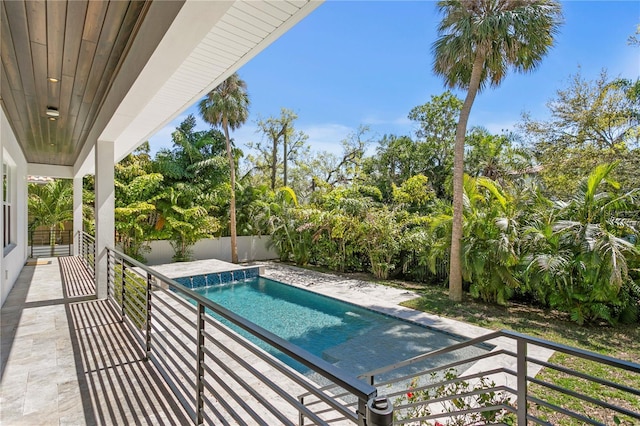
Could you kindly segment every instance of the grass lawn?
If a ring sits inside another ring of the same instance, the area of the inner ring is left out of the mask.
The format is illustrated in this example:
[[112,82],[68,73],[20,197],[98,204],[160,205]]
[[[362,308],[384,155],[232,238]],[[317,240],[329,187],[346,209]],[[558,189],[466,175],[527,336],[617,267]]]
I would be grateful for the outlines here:
[[[409,289],[422,295],[418,298],[403,303],[404,306],[496,330],[507,329],[523,333],[566,345],[580,348],[636,363],[640,361],[640,327],[633,325],[611,327],[607,325],[591,326],[580,326],[569,321],[568,315],[550,310],[545,310],[518,303],[512,303],[507,307],[482,303],[468,297],[463,303],[452,303],[448,298],[447,289],[435,286],[419,286],[414,283],[394,281],[386,284]],[[574,389],[593,397],[605,400],[635,412],[640,412],[640,398],[635,396],[545,368],[538,374],[538,378],[569,389]],[[621,415],[615,420],[611,411],[592,406],[575,398],[551,391],[538,385],[530,385],[530,393],[547,401],[581,413],[607,424],[639,424]],[[614,381],[636,389],[640,389],[640,374],[617,371],[607,366],[577,358],[561,353],[555,353],[549,361],[557,364],[598,377]],[[571,420],[542,408],[533,408],[532,414],[556,424],[576,425],[584,423]]]

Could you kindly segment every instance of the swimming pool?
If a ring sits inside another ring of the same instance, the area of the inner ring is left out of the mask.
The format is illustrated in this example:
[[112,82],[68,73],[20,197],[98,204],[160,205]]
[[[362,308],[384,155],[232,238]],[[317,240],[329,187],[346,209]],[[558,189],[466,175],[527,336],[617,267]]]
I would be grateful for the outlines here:
[[[210,278],[189,277],[176,279],[180,283],[191,284],[192,289],[205,297],[296,345],[355,375],[398,362],[424,353],[460,342],[461,338],[400,319],[375,312],[365,308],[262,277],[258,277],[236,281],[215,280]],[[425,363],[410,366],[405,370],[397,371],[393,374],[404,374],[425,369],[446,361],[452,361],[452,356],[458,358],[469,357],[487,352],[489,348],[471,347]],[[236,327],[231,327],[303,374],[310,374],[306,368],[282,354],[264,346]],[[217,282],[213,285],[193,286],[194,282]],[[226,325],[230,323],[214,315]],[[466,366],[461,366],[459,371],[465,370]]]

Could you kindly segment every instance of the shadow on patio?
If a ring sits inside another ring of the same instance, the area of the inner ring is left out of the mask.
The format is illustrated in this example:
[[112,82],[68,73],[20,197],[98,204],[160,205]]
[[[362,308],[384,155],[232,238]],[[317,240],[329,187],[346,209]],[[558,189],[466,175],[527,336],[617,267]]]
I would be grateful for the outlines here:
[[35,266],[25,266],[17,282],[2,309],[2,358],[0,392],[1,420],[2,424],[186,424],[190,421],[152,364],[144,360],[144,355],[127,328],[120,321],[120,316],[109,300],[95,300],[92,278],[77,257],[49,258]]

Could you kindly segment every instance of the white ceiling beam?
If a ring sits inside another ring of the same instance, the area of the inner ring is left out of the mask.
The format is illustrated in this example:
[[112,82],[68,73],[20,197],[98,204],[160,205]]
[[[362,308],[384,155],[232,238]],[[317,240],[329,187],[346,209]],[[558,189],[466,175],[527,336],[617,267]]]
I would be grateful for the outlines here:
[[27,174],[33,176],[40,176],[56,178],[70,179],[74,178],[74,168],[71,166],[66,166],[46,164],[36,163],[27,163]]

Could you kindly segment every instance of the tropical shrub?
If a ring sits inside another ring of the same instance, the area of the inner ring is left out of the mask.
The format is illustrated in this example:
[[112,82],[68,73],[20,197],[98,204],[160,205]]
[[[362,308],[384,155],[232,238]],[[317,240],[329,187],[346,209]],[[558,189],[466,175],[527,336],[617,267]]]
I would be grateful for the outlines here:
[[473,297],[504,305],[520,284],[517,276],[519,260],[518,245],[519,236],[518,211],[510,194],[495,182],[485,177],[473,178],[465,176],[464,218],[465,216],[463,247],[463,276],[470,284],[470,292]]
[[599,166],[580,183],[570,202],[558,202],[552,212],[533,221],[525,229],[526,265],[525,273],[528,288],[541,301],[570,314],[573,321],[580,324],[601,320],[614,323],[622,312],[626,312],[626,322],[637,307],[638,284],[633,279],[634,272],[628,264],[637,264],[640,252],[625,236],[638,235],[638,221],[630,218],[630,212],[638,208],[640,188],[621,194],[617,194],[618,182],[608,178],[616,163]]
[[394,259],[400,251],[400,225],[397,220],[396,213],[386,208],[382,208],[370,211],[366,214],[364,222],[361,223],[361,232],[362,240],[360,244],[368,256],[372,274],[378,279],[387,279],[390,273],[395,267]]

